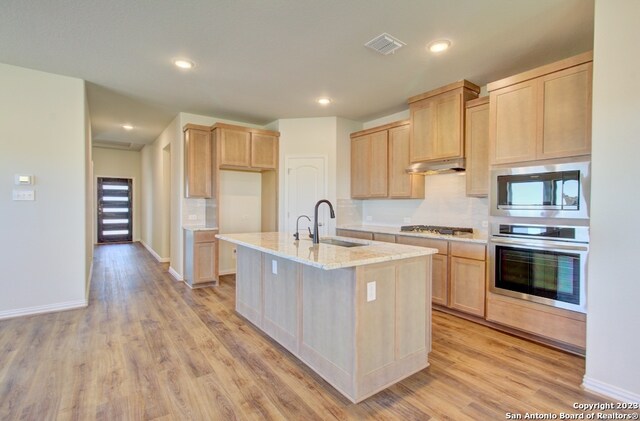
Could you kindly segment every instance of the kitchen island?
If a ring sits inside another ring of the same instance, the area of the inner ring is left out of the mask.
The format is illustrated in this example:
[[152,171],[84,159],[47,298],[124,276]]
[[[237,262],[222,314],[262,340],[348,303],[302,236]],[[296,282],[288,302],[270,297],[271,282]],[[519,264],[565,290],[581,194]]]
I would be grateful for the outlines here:
[[237,244],[236,311],[287,349],[353,402],[358,402],[428,366],[428,356],[431,346],[431,256],[436,250],[428,248],[336,237],[329,238],[353,243],[313,244],[311,240],[295,240],[287,233],[246,233],[242,234],[219,234],[216,238]]

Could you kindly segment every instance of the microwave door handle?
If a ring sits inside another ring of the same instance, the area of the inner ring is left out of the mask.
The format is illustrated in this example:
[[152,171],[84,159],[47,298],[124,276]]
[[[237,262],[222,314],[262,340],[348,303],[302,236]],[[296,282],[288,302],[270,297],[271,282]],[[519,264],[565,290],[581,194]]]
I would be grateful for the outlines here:
[[559,250],[580,251],[588,251],[588,247],[584,246],[572,245],[558,244],[540,243],[526,242],[518,240],[507,239],[501,238],[500,239],[492,238],[490,241],[495,244],[514,245],[514,246],[529,247],[542,248]]

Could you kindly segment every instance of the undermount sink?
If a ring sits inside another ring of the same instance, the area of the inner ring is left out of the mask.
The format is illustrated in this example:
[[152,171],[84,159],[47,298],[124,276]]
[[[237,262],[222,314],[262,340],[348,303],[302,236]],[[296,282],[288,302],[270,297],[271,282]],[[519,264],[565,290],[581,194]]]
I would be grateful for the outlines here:
[[357,243],[341,240],[329,238],[324,239],[320,238],[320,243],[326,244],[343,247],[355,247],[368,245],[365,243]]

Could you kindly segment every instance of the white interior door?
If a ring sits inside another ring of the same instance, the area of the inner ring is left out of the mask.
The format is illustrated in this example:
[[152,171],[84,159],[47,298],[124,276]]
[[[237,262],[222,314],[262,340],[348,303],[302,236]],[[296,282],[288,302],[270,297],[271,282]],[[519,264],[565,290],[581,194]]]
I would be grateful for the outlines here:
[[[307,238],[308,234],[307,226],[313,231],[314,206],[318,200],[327,198],[326,184],[327,162],[325,157],[287,157],[285,168],[285,223],[286,231],[294,233],[296,228],[296,220],[301,215],[307,215],[311,219],[311,223],[304,218],[300,219],[299,229],[301,234],[301,238]],[[329,216],[327,205],[322,205],[319,209],[319,227],[320,235],[327,235],[327,223]]]

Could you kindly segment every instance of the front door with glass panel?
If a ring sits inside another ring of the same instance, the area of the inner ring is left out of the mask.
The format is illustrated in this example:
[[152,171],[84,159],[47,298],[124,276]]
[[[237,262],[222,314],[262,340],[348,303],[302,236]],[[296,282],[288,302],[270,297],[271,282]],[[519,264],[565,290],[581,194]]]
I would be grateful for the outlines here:
[[97,213],[98,243],[125,242],[132,241],[132,179],[108,178],[98,177],[97,200]]

